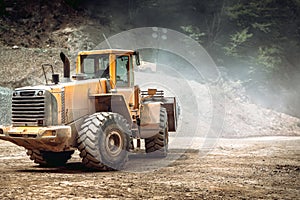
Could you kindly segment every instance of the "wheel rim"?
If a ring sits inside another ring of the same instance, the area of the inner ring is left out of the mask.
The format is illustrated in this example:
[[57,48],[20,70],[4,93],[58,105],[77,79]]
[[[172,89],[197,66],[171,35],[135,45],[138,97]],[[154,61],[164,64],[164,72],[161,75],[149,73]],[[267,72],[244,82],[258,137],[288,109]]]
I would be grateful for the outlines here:
[[109,134],[106,138],[106,148],[109,153],[111,156],[115,156],[119,155],[122,150],[123,145],[122,143],[122,139],[121,135],[118,131],[114,130],[109,133]]

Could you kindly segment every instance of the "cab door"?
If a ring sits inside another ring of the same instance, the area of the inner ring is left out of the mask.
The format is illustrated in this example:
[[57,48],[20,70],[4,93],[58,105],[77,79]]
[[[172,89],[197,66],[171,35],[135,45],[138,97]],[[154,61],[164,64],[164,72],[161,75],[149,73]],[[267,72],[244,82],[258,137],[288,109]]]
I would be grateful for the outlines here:
[[134,77],[133,68],[132,55],[128,54],[119,54],[121,55],[116,55],[115,60],[115,73],[116,86],[117,92],[123,94],[128,104],[129,109],[132,110],[134,105]]

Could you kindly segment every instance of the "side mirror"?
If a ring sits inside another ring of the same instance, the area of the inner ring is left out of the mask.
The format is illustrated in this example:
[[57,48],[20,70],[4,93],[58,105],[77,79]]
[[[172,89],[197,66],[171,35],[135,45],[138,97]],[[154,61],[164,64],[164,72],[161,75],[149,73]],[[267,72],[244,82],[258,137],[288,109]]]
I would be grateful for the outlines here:
[[139,66],[140,65],[140,61],[139,52],[135,51],[134,53],[136,62],[136,65]]

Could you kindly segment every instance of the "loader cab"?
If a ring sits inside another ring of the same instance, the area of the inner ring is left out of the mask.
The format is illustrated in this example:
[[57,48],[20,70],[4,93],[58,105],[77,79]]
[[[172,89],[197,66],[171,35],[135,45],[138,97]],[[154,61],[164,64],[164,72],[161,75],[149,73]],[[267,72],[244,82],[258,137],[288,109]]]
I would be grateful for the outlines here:
[[111,88],[125,88],[134,86],[134,64],[138,65],[139,63],[138,53],[130,50],[116,50],[111,49],[107,50],[100,50],[79,52],[76,63],[76,74],[75,79],[79,79],[83,77],[83,79],[92,79],[105,78],[109,79],[111,84]]

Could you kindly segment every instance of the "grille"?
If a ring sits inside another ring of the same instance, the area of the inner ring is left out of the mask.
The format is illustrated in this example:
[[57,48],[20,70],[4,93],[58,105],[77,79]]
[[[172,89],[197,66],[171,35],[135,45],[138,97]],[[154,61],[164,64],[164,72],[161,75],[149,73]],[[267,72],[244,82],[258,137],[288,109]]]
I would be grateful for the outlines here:
[[34,91],[22,91],[13,96],[12,101],[12,122],[14,126],[36,126],[43,125],[45,120],[45,96],[37,96],[36,92]]

